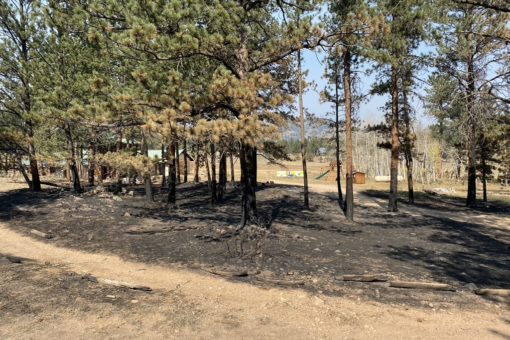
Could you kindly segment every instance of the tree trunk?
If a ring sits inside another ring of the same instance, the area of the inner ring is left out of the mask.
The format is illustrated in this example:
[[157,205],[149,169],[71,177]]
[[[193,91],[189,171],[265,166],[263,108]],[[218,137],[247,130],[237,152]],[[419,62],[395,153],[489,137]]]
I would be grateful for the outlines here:
[[183,145],[183,152],[184,162],[184,166],[183,170],[184,174],[183,182],[186,183],[188,182],[188,168],[187,149],[187,142],[186,138],[184,138]]
[[[119,169],[115,169],[116,179],[116,184],[115,193],[119,193],[121,191],[122,183],[121,174]],[[117,153],[121,152],[123,144],[122,141],[123,136],[122,129],[119,129],[117,139],[116,147],[116,151]]]
[[234,162],[234,156],[232,151],[230,154],[230,165],[231,183],[234,184],[235,182]]
[[257,173],[258,168],[257,159],[257,149],[258,148],[254,147],[252,149],[253,156],[252,154],[253,164],[252,170],[253,172],[253,184],[256,189],[258,184]]
[[95,174],[95,170],[96,166],[95,162],[96,152],[96,145],[97,143],[95,134],[94,132],[91,140],[89,144],[89,149],[88,153],[89,158],[88,177],[88,185],[90,186],[94,186]]
[[200,146],[198,142],[197,141],[196,147],[195,166],[194,181],[195,183],[199,183],[199,177],[200,159]]
[[[408,200],[410,204],[414,204],[413,172],[413,162],[412,147],[413,139],[411,135],[411,126],[410,107],[407,96],[409,88],[406,85],[403,90],[403,110],[405,127],[404,148],[405,157],[407,173],[408,191]],[[403,82],[407,83],[411,79],[403,79]]]
[[339,82],[341,81],[339,77],[339,62],[340,61],[336,60],[335,71],[335,137],[336,147],[335,151],[336,159],[336,177],[338,198],[338,202],[342,210],[344,207],[343,196],[341,186],[341,167],[342,167],[340,155],[340,131],[339,108],[340,104],[339,89],[340,85]]
[[[256,161],[256,151],[254,152],[254,147],[241,142],[240,150],[241,172],[242,191],[241,204],[241,215],[240,228],[244,228],[248,222],[252,223],[259,224],[256,203],[256,174],[257,170]],[[245,32],[241,31],[240,34],[240,47],[236,54],[237,63],[236,68],[237,73],[240,80],[244,80],[247,72],[249,72],[249,58],[247,44],[248,44]]]
[[487,190],[487,167],[486,160],[484,155],[484,151],[482,149],[482,179],[483,197],[483,201],[486,205],[488,203]]
[[215,146],[213,142],[210,143],[211,161],[211,184],[210,188],[211,192],[211,203],[216,203],[217,195],[217,190],[216,169],[216,153]]
[[[167,161],[166,163],[167,156],[165,153],[165,146],[163,143],[161,146],[161,150],[162,162],[160,165],[160,170],[162,174],[162,179],[161,188],[164,188],[166,185],[166,180],[167,182],[166,175],[166,169]],[[168,149],[167,152],[168,154]]]
[[390,187],[388,211],[392,211],[394,212],[398,211],[397,203],[398,197],[398,176],[399,154],[399,125],[398,92],[398,77],[396,68],[392,67],[391,84],[392,108],[392,137],[391,154],[390,177]]
[[218,201],[223,201],[226,190],[227,176],[227,156],[226,151],[224,148],[221,152],[219,166],[219,174],[218,197]]
[[298,62],[298,83],[299,105],[300,120],[301,140],[301,152],[303,173],[304,187],[304,207],[309,210],[309,201],[308,178],[307,170],[306,151],[305,123],[304,109],[303,104],[303,84],[302,69],[301,50],[298,50],[297,54]]
[[65,130],[67,141],[69,156],[68,163],[69,167],[72,177],[73,190],[77,193],[81,193],[83,190],[81,186],[79,174],[76,163],[75,149],[73,140],[72,135],[71,128],[68,124],[65,128]]
[[30,189],[34,192],[41,192],[41,185],[38,167],[36,156],[36,151],[35,147],[33,131],[32,127],[32,123],[28,123],[28,131],[29,129],[28,135],[29,139],[28,148],[28,153],[30,166],[31,178],[31,185]]
[[175,205],[176,201],[176,164],[175,155],[176,153],[175,142],[170,142],[167,148],[167,157],[169,170],[168,179],[168,190],[169,188],[167,204]]
[[182,183],[181,182],[181,174],[180,163],[179,144],[177,140],[175,143],[175,148],[176,170],[176,179],[178,184]]
[[242,210],[240,228],[245,227],[249,223],[259,224],[256,203],[256,188],[254,175],[256,171],[254,171],[255,167],[254,153],[253,151],[254,147],[246,144],[242,143],[240,149],[240,158],[242,177],[242,197],[241,201],[242,205]]
[[353,222],[353,216],[354,210],[353,203],[353,157],[352,134],[352,112],[351,89],[351,55],[348,48],[344,53],[344,88],[345,102],[346,124],[346,163],[347,168],[346,181],[346,199],[344,207],[346,219]]
[[477,130],[474,108],[475,78],[473,60],[469,60],[467,67],[468,86],[467,87],[467,100],[468,122],[467,144],[468,148],[468,185],[466,203],[467,207],[472,207],[476,206],[476,128]]

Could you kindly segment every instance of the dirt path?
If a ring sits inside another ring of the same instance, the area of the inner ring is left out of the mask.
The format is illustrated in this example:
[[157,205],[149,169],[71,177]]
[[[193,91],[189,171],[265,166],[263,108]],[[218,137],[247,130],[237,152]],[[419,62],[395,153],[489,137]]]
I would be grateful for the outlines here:
[[[179,291],[194,313],[184,307],[177,311],[182,318],[191,318],[181,326],[177,327],[165,321],[164,301],[151,301],[144,307],[147,312],[147,316],[140,321],[140,314],[109,314],[107,318],[89,313],[74,314],[60,313],[47,321],[33,318],[21,318],[13,324],[0,324],[0,337],[7,338],[53,338],[57,335],[72,338],[130,338],[134,337],[167,338],[282,338],[305,339],[315,338],[340,339],[390,338],[397,339],[422,339],[431,338],[452,339],[466,338],[493,339],[509,338],[510,334],[510,313],[506,310],[491,310],[483,306],[478,310],[461,310],[451,309],[447,311],[409,308],[402,310],[394,306],[372,303],[362,303],[347,299],[314,295],[298,289],[265,289],[242,283],[229,282],[223,279],[195,272],[124,261],[115,256],[87,253],[61,248],[34,240],[11,231],[4,225],[0,225],[0,253],[14,255],[62,266],[78,273],[89,273],[99,277],[134,283],[151,287],[157,291]],[[131,309],[142,308],[138,304]]]

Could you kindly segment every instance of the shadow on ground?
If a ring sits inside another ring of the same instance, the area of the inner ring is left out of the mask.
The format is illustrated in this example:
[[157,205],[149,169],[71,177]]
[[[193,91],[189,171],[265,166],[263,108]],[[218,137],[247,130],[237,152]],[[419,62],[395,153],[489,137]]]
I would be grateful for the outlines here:
[[[461,223],[449,218],[437,216],[436,211],[451,214],[466,213],[466,209],[453,206],[445,207],[419,197],[420,212],[403,209],[397,213],[389,213],[382,207],[365,204],[373,197],[382,197],[380,193],[374,192],[359,196],[360,204],[356,209],[356,223],[350,223],[345,220],[335,199],[328,195],[312,193],[310,199],[312,206],[310,210],[303,209],[301,188],[288,185],[270,185],[260,188],[257,193],[259,211],[264,224],[270,226],[269,232],[232,233],[240,218],[240,194],[238,189],[230,188],[223,202],[211,205],[207,185],[183,184],[178,187],[178,207],[169,207],[165,204],[166,190],[156,190],[156,202],[147,205],[141,187],[132,187],[134,197],[125,195],[116,200],[85,195],[77,197],[68,192],[53,190],[34,195],[26,191],[13,191],[0,195],[0,221],[6,222],[13,229],[27,234],[34,229],[54,235],[53,239],[43,241],[66,247],[93,252],[105,252],[120,256],[125,259],[165,265],[237,268],[253,268],[276,279],[305,283],[304,288],[331,294],[383,301],[402,301],[421,304],[425,300],[435,300],[444,302],[469,303],[465,298],[456,299],[453,292],[434,293],[393,289],[380,285],[339,282],[338,277],[345,274],[377,273],[400,279],[447,282],[461,289],[471,282],[479,287],[510,288],[510,235],[488,225]],[[137,234],[127,233],[133,228],[167,228],[161,232]],[[250,276],[239,279],[256,284],[266,284]]]

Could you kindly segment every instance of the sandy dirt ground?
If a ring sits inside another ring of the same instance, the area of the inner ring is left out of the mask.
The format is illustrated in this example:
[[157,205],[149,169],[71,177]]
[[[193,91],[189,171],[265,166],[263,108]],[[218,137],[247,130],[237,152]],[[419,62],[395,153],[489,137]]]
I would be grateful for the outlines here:
[[[320,291],[290,287],[262,286],[229,280],[214,275],[175,266],[152,265],[144,262],[130,261],[110,253],[102,252],[85,252],[75,248],[70,249],[29,237],[2,223],[0,227],[0,339],[123,339],[132,338],[169,339],[207,339],[211,338],[226,339],[395,339],[510,339],[510,312],[508,304],[488,302],[480,298],[466,305],[454,304],[445,309],[431,303],[423,306],[406,305],[324,294]],[[139,291],[105,284],[101,278],[151,287],[151,292]],[[472,299],[465,293],[459,293],[460,298]]]

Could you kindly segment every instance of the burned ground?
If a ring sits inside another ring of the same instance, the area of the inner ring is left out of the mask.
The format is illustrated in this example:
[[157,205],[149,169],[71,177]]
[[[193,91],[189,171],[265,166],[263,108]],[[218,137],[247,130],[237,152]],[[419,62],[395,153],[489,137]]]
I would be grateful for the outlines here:
[[[276,280],[284,280],[304,283],[304,288],[312,291],[371,300],[418,305],[433,303],[436,307],[475,303],[479,298],[471,294],[460,295],[450,292],[405,291],[376,284],[347,283],[337,279],[346,274],[378,273],[394,279],[450,283],[459,290],[466,291],[475,286],[479,288],[510,288],[510,238],[504,224],[508,217],[503,211],[497,214],[473,212],[451,204],[420,197],[415,207],[401,204],[401,211],[397,213],[386,212],[383,198],[373,194],[357,195],[356,222],[350,223],[345,220],[332,194],[311,193],[312,210],[302,209],[301,188],[275,184],[260,188],[257,195],[262,224],[269,226],[267,233],[251,229],[238,233],[234,231],[240,218],[239,192],[231,188],[224,202],[214,205],[209,204],[207,185],[184,184],[179,187],[178,207],[167,207],[164,202],[165,192],[158,192],[155,203],[147,205],[141,188],[127,188],[133,195],[87,194],[76,196],[69,192],[55,189],[35,195],[22,190],[3,193],[0,197],[0,220],[16,231],[30,236],[32,228],[53,237],[44,241],[56,245],[95,253],[100,252],[118,255],[124,259],[168,266],[199,268],[246,269]],[[234,279],[267,286],[255,276],[250,275]]]

